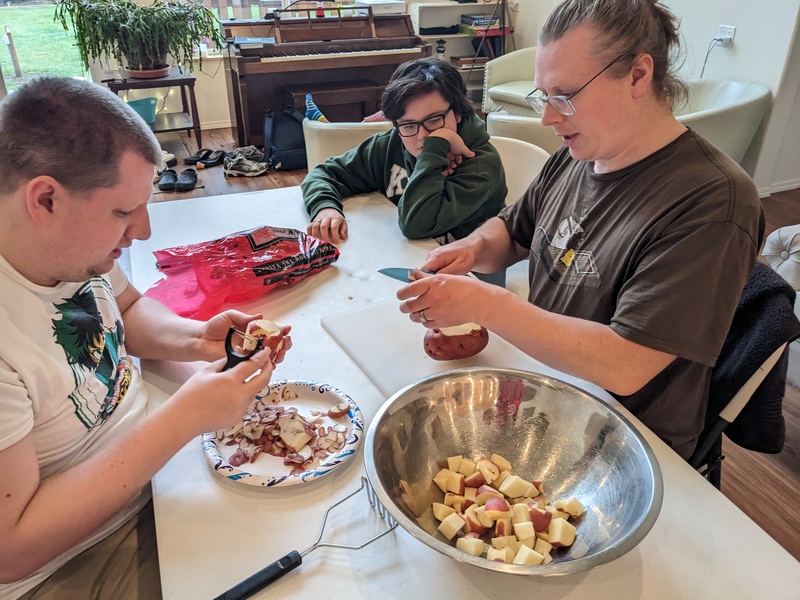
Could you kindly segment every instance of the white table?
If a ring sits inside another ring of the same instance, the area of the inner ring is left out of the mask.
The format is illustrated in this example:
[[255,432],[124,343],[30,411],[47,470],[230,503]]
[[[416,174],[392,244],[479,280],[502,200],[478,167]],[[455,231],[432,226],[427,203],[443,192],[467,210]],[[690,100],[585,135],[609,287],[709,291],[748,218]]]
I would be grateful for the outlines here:
[[[660,515],[649,535],[635,549],[614,562],[577,576],[541,579],[504,575],[461,565],[422,544],[400,528],[359,552],[321,547],[307,556],[300,567],[256,595],[260,598],[469,599],[475,598],[688,599],[798,598],[800,591],[800,564],[615,401],[592,386],[582,386],[605,398],[638,426],[658,456],[664,479],[664,498]],[[364,464],[361,452],[345,467],[311,484],[262,490],[228,482],[211,471],[204,458],[198,439],[187,445],[152,480],[163,591],[166,599],[212,598],[288,552],[308,548],[316,538],[324,509],[358,487]],[[418,266],[434,242],[404,240],[396,224],[396,208],[379,196],[352,198],[346,204],[351,239],[342,244],[338,263],[291,288],[279,291],[251,307],[282,324],[292,324],[294,347],[276,372],[276,377],[325,381],[346,390],[362,408],[367,425],[386,398],[319,324],[323,316],[395,297],[398,284],[376,273],[381,266]],[[152,239],[134,244],[131,251],[132,281],[142,291],[159,278],[151,251],[165,247],[204,240],[264,224],[305,229],[307,219],[298,188],[151,204]],[[351,544],[381,525],[362,499],[353,499],[331,514],[329,539]],[[144,361],[143,368],[153,401],[163,400],[197,366]]]

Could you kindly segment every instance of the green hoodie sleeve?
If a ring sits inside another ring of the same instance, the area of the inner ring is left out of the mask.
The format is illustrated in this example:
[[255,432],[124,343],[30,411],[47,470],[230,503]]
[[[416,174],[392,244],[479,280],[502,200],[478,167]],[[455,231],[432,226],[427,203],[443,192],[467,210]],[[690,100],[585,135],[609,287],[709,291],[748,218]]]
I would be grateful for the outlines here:
[[398,204],[398,220],[401,231],[410,239],[415,239],[440,236],[450,233],[457,239],[464,237],[489,218],[497,215],[504,205],[507,188],[502,164],[498,153],[491,145],[482,123],[475,115],[464,121],[458,133],[476,156],[462,162],[451,176],[442,175],[448,164],[449,141],[435,136],[426,138]]
[[325,208],[333,208],[343,213],[342,199],[351,196],[380,190],[383,173],[382,161],[376,161],[375,157],[386,153],[387,131],[372,136],[353,149],[339,156],[330,158],[310,171],[301,184],[301,190],[308,214],[313,219],[319,211]]

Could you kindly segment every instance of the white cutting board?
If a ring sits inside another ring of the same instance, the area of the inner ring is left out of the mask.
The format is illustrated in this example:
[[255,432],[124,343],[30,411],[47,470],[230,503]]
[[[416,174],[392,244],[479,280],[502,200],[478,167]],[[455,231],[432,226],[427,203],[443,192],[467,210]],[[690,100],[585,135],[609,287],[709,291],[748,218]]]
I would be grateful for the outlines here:
[[491,334],[488,346],[479,354],[469,359],[449,361],[436,361],[426,355],[423,348],[424,327],[411,321],[407,315],[400,312],[398,300],[390,299],[363,307],[327,316],[321,318],[322,325],[383,393],[388,397],[407,385],[423,377],[447,370],[464,367],[483,366],[514,368],[541,372],[549,370],[498,336]]

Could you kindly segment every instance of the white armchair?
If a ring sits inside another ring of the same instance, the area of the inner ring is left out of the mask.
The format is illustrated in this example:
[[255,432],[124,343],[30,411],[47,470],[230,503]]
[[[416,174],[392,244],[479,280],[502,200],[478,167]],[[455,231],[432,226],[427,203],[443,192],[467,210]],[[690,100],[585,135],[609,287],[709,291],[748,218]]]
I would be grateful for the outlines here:
[[510,114],[503,112],[493,112],[486,115],[487,132],[492,136],[498,136],[514,138],[538,146],[551,154],[558,150],[562,145],[561,137],[556,135],[552,127],[543,126],[539,117],[529,117]]
[[524,99],[534,88],[534,78],[536,47],[531,47],[514,51],[487,62],[484,71],[484,80],[483,111],[487,113],[502,111],[512,115],[535,117],[537,115]]
[[[780,228],[769,234],[765,242],[762,254],[774,271],[786,280],[797,292],[794,309],[796,315],[800,320],[800,225],[788,225]],[[800,340],[795,340],[790,347],[787,381],[795,386],[800,386]]]
[[486,114],[487,131],[490,135],[514,138],[536,145],[550,153],[554,152],[561,147],[561,139],[553,133],[552,128],[542,126],[540,117],[530,106],[525,98],[534,88],[534,79],[536,47],[529,47],[512,52],[485,63],[483,109]]
[[772,268],[792,286],[799,293],[795,301],[795,312],[800,320],[800,225],[791,225],[782,227],[774,231],[767,237],[762,254]]

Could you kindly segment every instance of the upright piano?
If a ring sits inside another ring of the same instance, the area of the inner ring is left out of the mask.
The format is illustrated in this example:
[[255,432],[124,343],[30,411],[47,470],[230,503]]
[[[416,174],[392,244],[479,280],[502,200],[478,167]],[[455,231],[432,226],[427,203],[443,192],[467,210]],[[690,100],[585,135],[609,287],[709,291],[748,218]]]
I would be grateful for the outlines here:
[[[223,33],[228,45],[225,67],[229,104],[237,126],[238,144],[242,146],[263,144],[263,118],[267,109],[279,110],[286,105],[286,89],[296,90],[307,84],[315,89],[346,90],[348,81],[369,82],[384,87],[397,66],[406,61],[431,55],[431,46],[415,35],[408,15],[373,15],[370,8],[345,11],[340,8],[326,11],[276,11],[264,19],[221,21]],[[358,104],[341,104],[334,106],[320,107],[331,121],[361,121],[365,115]]]

